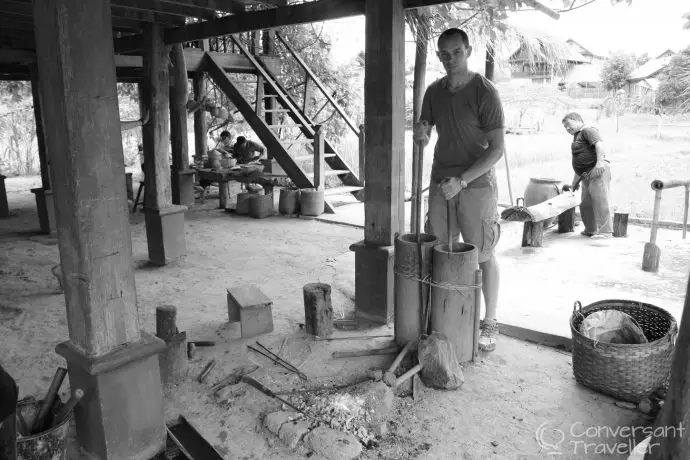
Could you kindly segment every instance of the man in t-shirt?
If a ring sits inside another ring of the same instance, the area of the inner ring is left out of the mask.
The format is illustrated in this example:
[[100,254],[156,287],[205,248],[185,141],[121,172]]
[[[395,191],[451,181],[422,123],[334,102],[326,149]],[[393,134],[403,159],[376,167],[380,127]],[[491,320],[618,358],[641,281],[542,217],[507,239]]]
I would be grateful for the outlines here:
[[[486,308],[485,318],[481,323],[479,346],[482,351],[494,351],[498,335],[497,306],[499,286],[499,268],[493,252],[500,236],[499,215],[497,209],[497,187],[494,166],[504,153],[504,114],[498,92],[492,83],[481,75],[469,70],[468,61],[472,51],[467,34],[460,29],[452,28],[442,33],[438,40],[438,56],[448,75],[429,85],[424,96],[420,121],[415,124],[414,139],[427,145],[433,125],[437,128],[438,138],[434,151],[426,226],[425,231],[435,235],[441,243],[447,241],[448,216],[450,220],[453,242],[461,235],[464,241],[477,247],[480,267],[483,272],[483,291]],[[450,217],[448,210],[446,201],[450,201]]]
[[567,132],[573,136],[573,141],[571,145],[572,161],[572,166],[575,173],[571,189],[576,190],[582,185],[580,210],[582,221],[585,227],[582,235],[590,237],[609,237],[612,233],[612,221],[609,201],[611,176],[610,164],[606,157],[602,138],[598,130],[591,126],[586,126],[580,114],[572,112],[565,115],[562,121]]
[[262,145],[247,139],[243,136],[238,136],[235,144],[233,148],[233,154],[239,164],[245,164],[259,159],[265,153],[265,149]]
[[15,380],[0,366],[0,458],[5,459],[11,459],[16,458],[16,452],[15,448],[16,440],[16,432],[15,415],[18,396],[18,390]]

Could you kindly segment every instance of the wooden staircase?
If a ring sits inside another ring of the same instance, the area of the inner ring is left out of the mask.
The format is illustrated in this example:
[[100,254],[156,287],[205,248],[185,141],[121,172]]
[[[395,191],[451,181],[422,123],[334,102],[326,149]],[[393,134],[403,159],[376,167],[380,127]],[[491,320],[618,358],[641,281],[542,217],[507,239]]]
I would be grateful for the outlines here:
[[[264,118],[258,114],[251,102],[246,99],[230,77],[210,54],[206,53],[200,66],[233,103],[292,182],[301,189],[310,188],[324,189],[326,213],[335,213],[337,196],[351,194],[360,200],[363,184],[357,174],[337,152],[324,136],[322,127],[314,123],[270,70],[251,54],[239,40],[232,36],[233,43],[255,67],[257,75],[261,76],[266,84],[263,98],[271,98],[275,100],[274,108],[263,111],[284,114],[292,123],[268,124]],[[338,104],[326,91],[318,79],[283,38],[276,34],[280,41],[300,64],[306,73],[323,92],[328,100],[345,119],[348,125],[359,138],[360,132]],[[338,177],[340,185],[334,187],[326,188],[327,177]],[[310,164],[314,172],[308,173],[302,167]],[[290,138],[283,138],[282,133],[291,133]]]

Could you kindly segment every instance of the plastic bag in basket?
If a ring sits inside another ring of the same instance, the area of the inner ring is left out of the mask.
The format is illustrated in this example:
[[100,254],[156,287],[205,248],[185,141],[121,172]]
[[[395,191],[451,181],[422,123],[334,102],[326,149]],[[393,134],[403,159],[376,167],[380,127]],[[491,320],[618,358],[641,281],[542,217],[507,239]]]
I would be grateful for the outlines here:
[[596,341],[609,343],[622,344],[635,344],[648,343],[643,331],[632,317],[624,313],[617,310],[602,310],[591,314],[584,319],[580,328],[580,331],[584,336]]

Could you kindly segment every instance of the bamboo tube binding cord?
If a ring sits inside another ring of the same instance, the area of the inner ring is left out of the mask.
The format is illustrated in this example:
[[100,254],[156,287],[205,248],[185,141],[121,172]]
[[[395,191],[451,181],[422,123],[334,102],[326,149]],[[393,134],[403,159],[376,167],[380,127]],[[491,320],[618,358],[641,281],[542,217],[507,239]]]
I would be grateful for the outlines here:
[[477,299],[480,294],[481,285],[477,283],[479,266],[478,259],[478,250],[476,246],[470,244],[457,242],[452,245],[452,252],[446,244],[436,245],[433,249],[431,305],[431,330],[446,334],[455,349],[458,360],[461,363],[473,360],[476,355],[475,349],[478,339],[477,334],[479,309],[481,298]]
[[[439,240],[433,235],[427,234],[405,233],[396,238],[394,254],[395,260],[395,282],[394,301],[395,309],[394,320],[395,342],[400,346],[404,346],[409,342],[417,339],[425,330],[426,321],[424,321],[430,288],[425,282],[431,274],[433,248]],[[420,244],[417,243],[419,237]]]

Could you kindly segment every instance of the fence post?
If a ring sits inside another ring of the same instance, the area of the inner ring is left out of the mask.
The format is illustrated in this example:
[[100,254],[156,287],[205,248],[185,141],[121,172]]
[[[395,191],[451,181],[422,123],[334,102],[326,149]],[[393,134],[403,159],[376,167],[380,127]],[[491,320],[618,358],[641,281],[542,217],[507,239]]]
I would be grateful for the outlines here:
[[314,188],[318,190],[320,186],[324,186],[323,182],[324,160],[324,144],[323,129],[322,125],[315,125],[314,144],[313,148],[314,152],[314,173],[313,180]]

